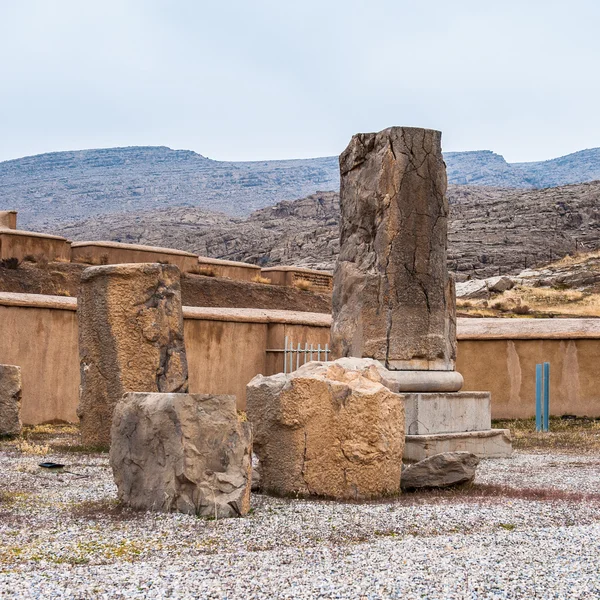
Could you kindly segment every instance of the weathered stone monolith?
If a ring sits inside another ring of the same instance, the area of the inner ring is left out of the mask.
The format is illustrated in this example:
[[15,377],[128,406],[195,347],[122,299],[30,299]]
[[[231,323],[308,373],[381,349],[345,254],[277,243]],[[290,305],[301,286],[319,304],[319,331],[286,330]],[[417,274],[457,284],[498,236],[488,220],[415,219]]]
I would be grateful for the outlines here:
[[114,408],[110,461],[120,501],[136,509],[180,512],[215,518],[242,516],[249,512],[252,468],[252,432],[250,424],[237,413],[235,396],[202,394],[129,393]]
[[441,151],[441,133],[433,130],[393,127],[377,133],[356,134],[340,157],[341,185],[341,249],[334,276],[332,342],[333,357],[351,356],[375,358],[391,370],[454,370],[456,352],[455,299],[452,279],[448,275],[446,259],[448,205],[446,197],[447,178]]
[[279,374],[267,377],[258,374],[247,386],[247,413],[254,430],[254,450],[260,461],[261,490],[279,495],[323,496],[341,500],[378,498],[399,493],[404,439],[404,398],[380,384],[381,377],[373,361],[365,360],[347,364],[342,359],[329,363],[310,362],[290,374]]
[[90,267],[83,272],[78,307],[80,365],[81,375],[80,400],[78,410],[83,445],[109,447],[111,424],[114,407],[126,392],[188,392],[188,375],[184,341],[179,269],[175,265],[142,263]]
[[22,387],[21,378],[21,371],[20,367],[12,365],[0,365],[0,436],[13,436],[21,434],[22,424],[20,415]]

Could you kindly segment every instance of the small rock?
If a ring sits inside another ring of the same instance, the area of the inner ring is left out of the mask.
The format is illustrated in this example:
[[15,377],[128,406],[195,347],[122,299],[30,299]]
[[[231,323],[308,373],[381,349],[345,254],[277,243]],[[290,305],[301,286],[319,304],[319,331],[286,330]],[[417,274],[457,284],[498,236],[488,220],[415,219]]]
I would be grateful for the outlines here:
[[437,454],[408,466],[402,471],[401,480],[401,488],[404,490],[424,488],[439,488],[456,486],[468,483],[474,480],[476,468],[479,463],[479,458],[470,452],[458,451]]

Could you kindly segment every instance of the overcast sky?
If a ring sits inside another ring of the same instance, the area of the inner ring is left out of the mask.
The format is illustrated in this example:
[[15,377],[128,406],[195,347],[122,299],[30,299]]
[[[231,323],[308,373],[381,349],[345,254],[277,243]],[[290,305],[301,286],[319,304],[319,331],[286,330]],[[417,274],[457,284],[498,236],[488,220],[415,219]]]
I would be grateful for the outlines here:
[[400,125],[442,129],[444,151],[492,149],[511,162],[541,160],[600,145],[600,0],[476,0],[409,0],[0,0],[0,160],[59,150],[138,145],[160,145],[196,151],[213,159],[251,160],[339,155],[353,133]]

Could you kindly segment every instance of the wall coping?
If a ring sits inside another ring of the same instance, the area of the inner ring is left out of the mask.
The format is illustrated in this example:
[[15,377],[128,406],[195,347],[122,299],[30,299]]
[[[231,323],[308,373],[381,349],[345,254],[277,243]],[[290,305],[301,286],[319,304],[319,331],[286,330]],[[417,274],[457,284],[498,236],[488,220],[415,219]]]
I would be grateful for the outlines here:
[[600,318],[551,318],[542,319],[520,318],[457,318],[457,336],[459,340],[532,339],[593,339],[600,338]]
[[107,241],[85,241],[81,242],[73,242],[71,248],[82,248],[91,246],[95,247],[112,248],[150,252],[168,254],[190,257],[196,258],[195,254],[189,252],[171,248],[157,247],[138,244],[131,244],[119,242]]
[[183,306],[183,317],[187,319],[222,321],[252,323],[275,323],[316,326],[321,327],[329,327],[331,323],[331,318],[330,314],[294,311],[240,308],[223,308],[195,307]]
[[248,268],[260,271],[260,267],[256,265],[239,261],[235,261],[229,260],[212,258],[208,257],[198,256],[198,260],[199,264],[211,264],[244,268]]
[[20,230],[0,227],[0,235],[9,235],[31,237],[57,240],[65,242],[71,244],[65,237],[48,234],[43,233]]
[[[458,340],[549,339],[600,339],[600,318],[530,319],[488,318],[457,318]],[[284,323],[327,327],[331,326],[331,315],[324,313],[243,308],[220,308],[183,306],[183,314],[185,319],[267,323]],[[0,292],[0,306],[10,306],[53,309],[77,311],[77,298],[70,297],[20,293]]]
[[284,272],[293,272],[310,273],[333,277],[332,273],[325,271],[307,268],[303,267],[287,266],[276,266],[272,267],[262,268],[262,272],[275,272],[279,271]]

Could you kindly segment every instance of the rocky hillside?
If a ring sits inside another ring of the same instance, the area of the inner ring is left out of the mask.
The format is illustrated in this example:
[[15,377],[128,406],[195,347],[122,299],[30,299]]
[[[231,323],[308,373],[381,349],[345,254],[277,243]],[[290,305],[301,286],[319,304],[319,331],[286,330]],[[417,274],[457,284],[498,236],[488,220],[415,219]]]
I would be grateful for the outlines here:
[[[338,252],[339,195],[333,192],[320,192],[299,200],[281,202],[274,206],[256,211],[247,218],[234,218],[193,208],[178,208],[139,213],[109,215],[55,227],[51,229],[74,240],[101,239],[175,247],[214,257],[241,260],[263,265],[293,264],[322,269],[332,269]],[[449,186],[451,213],[449,229],[449,268],[457,273],[459,279],[514,273],[561,258],[566,254],[600,247],[600,182],[538,190],[503,189],[469,186]]]
[[[0,209],[15,209],[19,211],[21,225],[33,229],[59,222],[118,212],[141,212],[170,207],[192,207],[225,213],[234,216],[247,216],[253,211],[282,200],[302,197],[320,190],[337,190],[339,185],[338,157],[292,160],[249,162],[226,162],[211,160],[192,151],[174,150],[164,147],[130,147],[53,153],[0,162]],[[600,149],[596,148],[544,162],[509,164],[501,156],[488,151],[445,153],[450,183],[471,185],[530,188],[556,186],[600,179]]]

